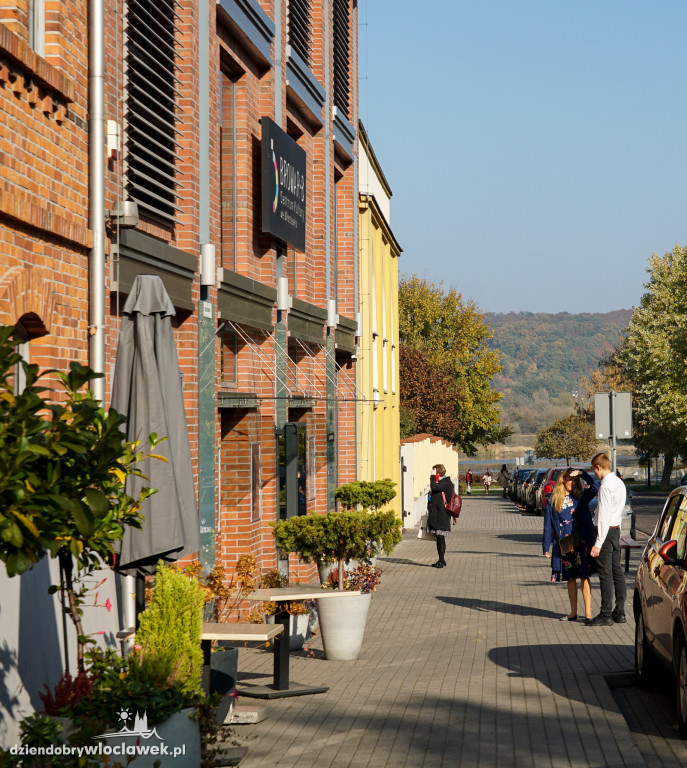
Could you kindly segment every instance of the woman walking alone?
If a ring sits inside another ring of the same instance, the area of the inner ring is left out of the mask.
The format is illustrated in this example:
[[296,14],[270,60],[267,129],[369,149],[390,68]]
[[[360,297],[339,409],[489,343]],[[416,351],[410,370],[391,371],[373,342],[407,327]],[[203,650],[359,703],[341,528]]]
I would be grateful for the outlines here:
[[430,499],[428,504],[427,527],[427,532],[435,535],[438,557],[438,561],[431,567],[442,568],[446,566],[445,556],[446,546],[446,537],[450,535],[451,527],[451,517],[447,511],[445,505],[454,492],[454,486],[450,478],[446,476],[446,470],[443,464],[438,464],[432,467],[432,474],[430,478]]

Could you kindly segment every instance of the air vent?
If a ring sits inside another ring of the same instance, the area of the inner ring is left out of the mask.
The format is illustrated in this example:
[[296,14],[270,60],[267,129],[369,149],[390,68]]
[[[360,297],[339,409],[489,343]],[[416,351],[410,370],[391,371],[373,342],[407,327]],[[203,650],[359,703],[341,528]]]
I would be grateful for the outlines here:
[[128,198],[137,202],[142,214],[166,224],[177,223],[176,169],[180,145],[177,140],[177,104],[180,97],[179,56],[176,51],[176,38],[179,18],[174,0],[129,0],[126,15],[126,74],[125,105],[126,127],[125,182]]
[[293,50],[299,55],[308,66],[311,66],[312,60],[311,25],[311,4],[310,0],[289,0],[287,9],[288,41]]
[[333,7],[333,63],[334,85],[334,104],[345,117],[350,120],[350,0],[334,0]]

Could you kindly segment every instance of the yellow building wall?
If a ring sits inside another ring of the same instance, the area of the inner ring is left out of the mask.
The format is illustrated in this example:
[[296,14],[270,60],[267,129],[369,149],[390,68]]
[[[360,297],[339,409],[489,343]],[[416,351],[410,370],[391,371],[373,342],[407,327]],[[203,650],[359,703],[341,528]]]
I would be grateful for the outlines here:
[[363,398],[357,405],[357,437],[358,479],[371,481],[389,478],[396,484],[397,496],[389,506],[401,517],[400,482],[400,442],[398,358],[398,258],[400,251],[373,197],[361,195],[360,204],[360,305],[362,318],[359,357],[356,367],[358,387]]

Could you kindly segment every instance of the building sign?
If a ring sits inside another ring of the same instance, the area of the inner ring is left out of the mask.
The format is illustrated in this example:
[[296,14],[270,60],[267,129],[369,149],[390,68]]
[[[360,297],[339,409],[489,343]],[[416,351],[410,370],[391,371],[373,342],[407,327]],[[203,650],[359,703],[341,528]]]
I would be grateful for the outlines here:
[[306,175],[306,152],[269,118],[263,116],[261,120],[262,128],[261,162],[262,192],[262,232],[270,234],[281,241],[301,251],[305,251]]

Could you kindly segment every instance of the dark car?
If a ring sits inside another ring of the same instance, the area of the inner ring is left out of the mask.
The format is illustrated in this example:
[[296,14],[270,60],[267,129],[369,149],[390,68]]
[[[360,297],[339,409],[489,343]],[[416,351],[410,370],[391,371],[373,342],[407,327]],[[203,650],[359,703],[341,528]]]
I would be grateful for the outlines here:
[[512,474],[509,484],[509,494],[512,500],[517,502],[518,498],[518,489],[526,473],[527,473],[531,470],[525,469],[521,467]]
[[537,470],[533,469],[529,469],[524,476],[518,490],[518,502],[525,507],[529,487],[535,477]]
[[669,495],[655,529],[644,550],[636,575],[633,599],[633,610],[635,618],[635,675],[639,685],[648,686],[654,678],[655,664],[660,663],[676,677],[676,705],[679,730],[684,739],[687,735],[687,594],[685,589],[687,573],[687,487],[679,487]]
[[536,495],[543,481],[548,473],[548,469],[537,469],[528,487],[525,500],[525,506],[528,511],[536,511]]

